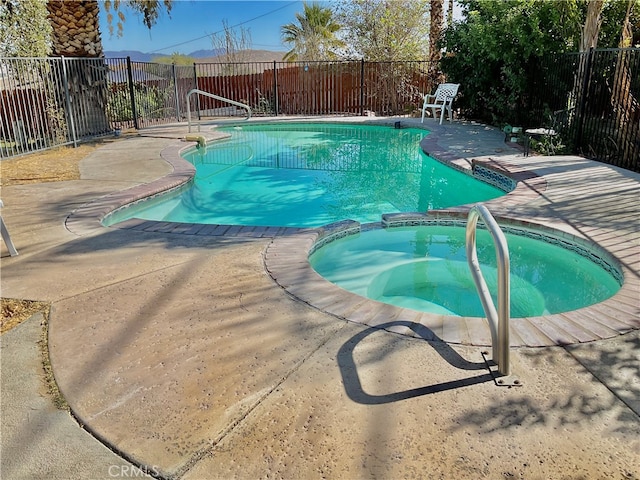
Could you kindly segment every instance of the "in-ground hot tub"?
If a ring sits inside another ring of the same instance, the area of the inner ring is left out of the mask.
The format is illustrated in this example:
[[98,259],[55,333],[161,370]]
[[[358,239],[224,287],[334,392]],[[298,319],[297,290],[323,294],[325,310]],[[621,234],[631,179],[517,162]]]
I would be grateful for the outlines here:
[[[467,262],[465,246],[465,222],[461,220],[410,226],[367,229],[347,235],[341,234],[325,238],[311,249],[309,261],[313,269],[329,281],[355,294],[395,306],[442,315],[468,317],[485,317]],[[572,311],[601,302],[613,296],[622,286],[622,275],[614,260],[602,249],[568,240],[558,233],[505,226],[503,230],[507,239],[511,262],[511,318],[533,317]],[[489,233],[479,228],[477,235],[477,250],[482,272],[493,295],[497,294],[497,269],[494,244]]]

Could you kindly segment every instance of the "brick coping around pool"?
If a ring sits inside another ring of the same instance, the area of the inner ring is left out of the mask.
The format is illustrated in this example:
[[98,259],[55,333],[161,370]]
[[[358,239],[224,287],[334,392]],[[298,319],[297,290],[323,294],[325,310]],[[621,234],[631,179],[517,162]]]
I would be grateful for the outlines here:
[[[183,141],[162,149],[160,156],[173,168],[171,173],[154,181],[106,195],[80,207],[71,213],[66,220],[66,226],[68,230],[79,235],[86,235],[104,229],[103,221],[116,211],[128,208],[157,195],[165,194],[173,190],[183,188],[193,181],[195,174],[195,166],[183,158],[182,154],[197,145],[197,141]],[[546,179],[518,165],[495,161],[489,157],[475,158],[470,161],[460,159],[441,149],[432,135],[427,135],[421,142],[422,149],[430,156],[467,174],[473,174],[474,168],[480,168],[484,171],[491,171],[515,182],[515,188],[506,195],[498,199],[501,205],[514,205],[528,202],[546,190]],[[236,225],[202,224],[156,221],[132,218],[110,226],[109,228],[126,229],[151,232],[214,236],[230,236],[256,238],[269,238],[296,233],[303,229],[291,227],[242,226]],[[227,138],[229,134],[213,131],[197,134],[204,137],[208,143]],[[370,123],[386,125],[393,125],[390,121]],[[455,209],[468,209],[471,205],[463,206]],[[490,205],[493,201],[485,202]]]
[[[231,225],[212,225],[131,219],[106,227],[101,223],[110,213],[148,198],[188,185],[195,175],[195,167],[180,156],[184,151],[194,147],[195,142],[182,142],[163,149],[160,156],[174,169],[171,173],[152,182],[103,196],[73,211],[66,219],[66,229],[80,236],[101,232],[106,228],[173,234],[272,239],[264,254],[265,267],[273,280],[291,295],[313,307],[342,319],[374,327],[392,324],[387,329],[395,333],[450,343],[483,346],[491,345],[490,329],[486,318],[444,316],[400,308],[365,298],[342,289],[325,280],[312,269],[308,261],[308,254],[315,242],[327,233],[326,228],[306,229],[286,227],[258,227]],[[620,266],[625,280],[619,292],[604,302],[571,312],[537,317],[511,319],[510,345],[535,347],[581,343],[613,337],[640,328],[638,309],[639,276],[622,262]],[[532,202],[546,192],[548,186],[545,178],[523,165],[508,160],[489,157],[461,158],[440,147],[435,136],[429,134],[421,143],[422,150],[436,159],[468,174],[477,168],[512,179],[516,187],[504,196],[484,203],[503,209]],[[516,215],[495,216],[502,221],[528,226],[532,228],[553,230],[574,240],[588,242],[560,220],[547,224],[531,222]],[[430,213],[435,216],[463,217],[472,205],[465,205]],[[205,136],[208,142],[223,138],[223,133],[212,131]],[[637,242],[629,248],[640,250]]]

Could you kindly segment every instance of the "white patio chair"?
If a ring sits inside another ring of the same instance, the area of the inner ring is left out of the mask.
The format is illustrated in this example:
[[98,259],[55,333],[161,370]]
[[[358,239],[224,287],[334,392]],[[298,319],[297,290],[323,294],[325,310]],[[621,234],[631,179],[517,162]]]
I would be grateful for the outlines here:
[[[8,231],[0,213],[0,232],[1,236],[5,243],[8,249],[11,256],[15,256],[19,254],[14,246]],[[0,208],[2,208],[4,203],[0,199]]]
[[421,123],[424,123],[425,112],[427,108],[431,108],[434,119],[436,118],[436,110],[441,109],[440,120],[441,125],[446,111],[448,111],[449,119],[450,123],[452,120],[452,103],[457,94],[460,84],[444,83],[438,86],[434,94],[425,94],[423,103]]

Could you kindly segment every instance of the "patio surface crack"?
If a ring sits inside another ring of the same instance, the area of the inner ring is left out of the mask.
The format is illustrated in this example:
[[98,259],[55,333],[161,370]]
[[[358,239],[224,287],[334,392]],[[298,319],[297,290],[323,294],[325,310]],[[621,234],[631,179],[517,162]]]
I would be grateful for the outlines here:
[[636,417],[640,419],[640,412],[632,405],[622,396],[618,392],[616,388],[610,386],[606,379],[602,378],[604,376],[598,374],[594,369],[590,368],[588,364],[580,359],[578,356],[574,355],[572,349],[568,348],[563,348],[568,354],[590,374],[596,381],[602,385],[616,398],[629,409],[632,414]]
[[346,320],[341,324],[337,324],[337,328],[335,328],[322,339],[316,347],[311,350],[301,359],[284,375],[279,379],[263,394],[240,416],[233,421],[219,433],[217,437],[211,441],[210,445],[194,454],[188,462],[182,467],[177,470],[170,478],[180,479],[187,473],[200,461],[209,456],[214,454],[215,448],[248,417],[275,391],[294,373],[298,371],[306,362],[310,358],[324,346],[342,330],[349,324]]

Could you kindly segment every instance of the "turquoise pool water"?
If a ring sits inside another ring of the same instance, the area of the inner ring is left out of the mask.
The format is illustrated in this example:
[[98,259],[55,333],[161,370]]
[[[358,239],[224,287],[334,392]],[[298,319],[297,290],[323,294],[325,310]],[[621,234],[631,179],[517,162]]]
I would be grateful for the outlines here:
[[269,226],[316,227],[348,218],[364,223],[380,221],[381,213],[412,212],[482,201],[504,195],[502,190],[441,164],[423,153],[419,145],[420,141],[428,132],[421,129],[396,129],[386,126],[338,124],[317,124],[281,123],[247,125],[219,129],[232,135],[229,139],[213,143],[203,149],[191,150],[184,158],[195,165],[197,173],[192,187],[182,193],[128,209],[127,217],[118,214],[113,218],[118,221],[133,217],[151,220],[194,223]]
[[[320,248],[309,257],[312,267],[326,279],[347,290],[371,299],[410,309],[446,315],[480,317],[485,317],[467,262],[465,247],[465,228],[452,226],[422,226],[370,230],[336,240]],[[536,316],[571,311],[603,301],[613,295],[620,289],[620,285],[613,275],[599,265],[577,252],[541,240],[506,233],[510,253],[511,303],[512,318]],[[477,230],[477,250],[482,272],[492,294],[497,295],[497,270],[494,243],[486,230]]]

